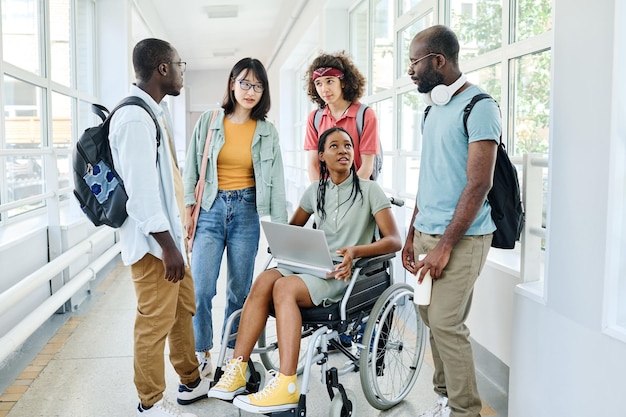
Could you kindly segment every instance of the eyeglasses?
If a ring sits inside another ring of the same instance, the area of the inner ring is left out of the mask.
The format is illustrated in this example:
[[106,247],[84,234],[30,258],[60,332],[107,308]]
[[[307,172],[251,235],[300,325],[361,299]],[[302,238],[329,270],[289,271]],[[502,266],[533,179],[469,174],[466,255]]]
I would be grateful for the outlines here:
[[164,62],[167,64],[174,64],[179,66],[181,70],[181,73],[183,73],[186,71],[186,67],[187,63],[183,61],[174,62],[170,61],[171,62]]
[[241,80],[235,80],[238,82],[241,89],[246,91],[251,89],[252,88],[255,93],[261,93],[264,91],[264,87],[261,83],[256,84]]
[[409,66],[411,68],[424,59],[425,59],[432,56],[441,55],[437,53],[430,53],[418,59],[410,59]]

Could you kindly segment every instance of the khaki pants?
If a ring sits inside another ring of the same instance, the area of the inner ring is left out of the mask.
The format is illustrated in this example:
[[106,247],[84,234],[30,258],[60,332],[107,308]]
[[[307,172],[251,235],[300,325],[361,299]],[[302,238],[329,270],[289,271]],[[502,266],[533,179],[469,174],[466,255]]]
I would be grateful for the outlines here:
[[145,406],[151,406],[162,398],[165,387],[164,353],[166,337],[169,343],[170,361],[183,384],[193,383],[199,377],[198,364],[195,354],[194,336],[192,324],[192,317],[195,312],[195,297],[192,276],[187,267],[184,279],[176,283],[165,280],[164,268],[161,260],[147,253],[141,260],[131,266],[131,272],[137,299],[137,310],[134,331],[134,380],[141,403]]
[[[440,278],[433,283],[430,306],[419,306],[420,315],[430,329],[430,340],[435,369],[433,380],[435,391],[440,395],[448,397],[452,417],[480,417],[481,401],[477,387],[472,348],[469,339],[469,330],[465,324],[471,305],[474,284],[485,263],[492,239],[492,234],[475,236],[465,236],[457,243],[452,251],[450,259]],[[426,254],[435,247],[441,236],[424,234],[415,230],[414,239],[414,253],[416,260],[419,254]]]

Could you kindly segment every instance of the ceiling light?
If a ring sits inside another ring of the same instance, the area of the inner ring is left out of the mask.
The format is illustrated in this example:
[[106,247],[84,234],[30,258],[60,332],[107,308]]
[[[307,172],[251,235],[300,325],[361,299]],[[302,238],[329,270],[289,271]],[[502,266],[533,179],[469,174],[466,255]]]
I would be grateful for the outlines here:
[[209,6],[205,9],[209,19],[230,18],[234,18],[238,16],[238,5],[217,5],[215,6]]
[[214,57],[231,57],[235,55],[236,49],[223,49],[221,50],[214,50],[212,53]]

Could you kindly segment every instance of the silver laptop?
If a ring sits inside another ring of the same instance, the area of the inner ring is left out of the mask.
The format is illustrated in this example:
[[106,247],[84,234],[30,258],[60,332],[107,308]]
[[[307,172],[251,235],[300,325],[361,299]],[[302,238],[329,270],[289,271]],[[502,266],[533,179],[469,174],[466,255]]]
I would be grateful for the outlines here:
[[271,252],[279,267],[283,267],[297,273],[305,273],[322,278],[330,278],[336,274],[335,265],[341,262],[340,257],[333,259],[327,244],[324,232],[320,230],[265,221],[261,221],[262,226]]

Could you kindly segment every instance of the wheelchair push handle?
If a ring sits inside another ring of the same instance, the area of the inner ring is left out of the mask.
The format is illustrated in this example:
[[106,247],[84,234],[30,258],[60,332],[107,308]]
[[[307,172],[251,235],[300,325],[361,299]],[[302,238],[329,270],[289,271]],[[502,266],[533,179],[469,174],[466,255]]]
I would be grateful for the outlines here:
[[404,200],[396,197],[390,197],[389,199],[390,203],[399,207],[400,207],[404,206],[405,202]]

